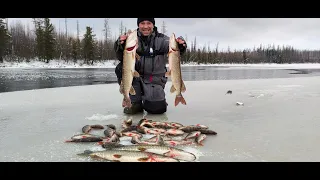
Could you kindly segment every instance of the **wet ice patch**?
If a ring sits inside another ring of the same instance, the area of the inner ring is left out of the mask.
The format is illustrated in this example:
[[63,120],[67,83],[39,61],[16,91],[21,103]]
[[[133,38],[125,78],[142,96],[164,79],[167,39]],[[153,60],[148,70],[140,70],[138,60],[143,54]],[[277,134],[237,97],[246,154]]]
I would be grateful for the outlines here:
[[267,162],[263,158],[257,155],[255,156],[249,152],[243,151],[244,150],[233,149],[233,151],[224,152],[218,151],[217,152],[211,151],[202,152],[202,156],[208,157],[212,157],[209,159],[216,159],[212,161],[223,162],[241,161],[254,162]]
[[301,85],[277,85],[277,87],[284,88],[289,88],[300,87],[304,87]]
[[194,161],[195,162],[200,162],[199,159],[200,157],[204,155],[202,151],[198,148],[190,146],[181,146],[183,147],[178,147],[176,148],[181,149],[187,152],[194,154],[196,158]]
[[118,116],[114,114],[104,115],[98,113],[96,114],[95,114],[90,117],[86,117],[85,119],[91,121],[104,121],[117,118]]
[[157,135],[149,134],[143,134],[143,135],[142,139],[145,140],[149,139]]
[[[249,97],[256,98],[260,98],[265,96],[265,94],[253,94],[249,93],[249,95],[248,93]],[[270,93],[269,96],[272,96]]]
[[89,148],[88,149],[88,150],[96,152],[94,151],[104,151],[105,149],[101,146],[93,146]]
[[129,140],[124,140],[119,143],[119,144],[127,146],[130,145],[135,145],[131,143],[131,139]]

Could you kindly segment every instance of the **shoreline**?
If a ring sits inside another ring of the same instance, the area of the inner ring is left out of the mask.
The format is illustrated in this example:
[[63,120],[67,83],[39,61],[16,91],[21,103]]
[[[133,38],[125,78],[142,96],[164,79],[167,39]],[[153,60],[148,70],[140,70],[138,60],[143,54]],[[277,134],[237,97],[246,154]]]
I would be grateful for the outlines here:
[[[4,61],[4,63],[0,63],[0,69],[22,69],[26,68],[33,69],[38,69],[67,68],[115,68],[119,61],[115,60],[108,60],[99,62],[95,62],[93,65],[89,65],[83,64],[83,60],[80,60],[75,63],[71,62],[73,61],[66,62],[62,60],[51,60],[47,65],[47,63],[35,60],[31,60],[30,62],[23,61],[19,63],[17,62],[12,62]],[[320,68],[320,63],[298,63],[286,64],[266,63],[244,64],[245,63],[217,64],[198,64],[195,62],[186,63],[182,64],[182,67],[221,67],[244,68],[292,68],[309,69]],[[166,64],[167,68],[170,65]]]
[[[294,79],[298,81],[301,80],[310,80],[319,79],[320,81],[320,76],[308,76],[306,77],[299,77],[289,78],[285,77],[283,78],[275,78],[253,79],[235,79],[227,80],[223,79],[211,80],[200,80],[184,81],[186,85],[196,86],[199,85],[215,86],[216,87],[225,86],[229,86],[236,82],[240,84],[246,85],[248,83],[257,83],[262,85],[265,83],[275,83],[292,84],[296,84],[287,80]],[[107,84],[100,84],[86,85],[66,86],[62,87],[46,88],[27,90],[16,91],[4,92],[0,92],[0,97],[4,95],[4,94],[15,93],[23,93],[28,92],[43,91],[47,92],[52,91],[59,91],[67,88],[67,89],[71,90],[72,89],[76,90],[77,89],[89,89],[87,90],[98,88],[96,87],[101,87],[109,89],[117,89],[118,85],[117,83],[109,83]],[[172,94],[169,92],[171,85],[171,81],[168,81],[168,82],[165,89],[166,93]]]

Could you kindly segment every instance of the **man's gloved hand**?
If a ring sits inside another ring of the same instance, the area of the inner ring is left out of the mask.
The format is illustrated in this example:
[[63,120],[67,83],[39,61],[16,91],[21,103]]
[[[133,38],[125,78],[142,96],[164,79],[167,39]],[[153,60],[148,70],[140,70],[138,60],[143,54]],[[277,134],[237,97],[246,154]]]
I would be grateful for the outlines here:
[[119,38],[120,44],[122,44],[126,41],[127,37],[128,37],[126,33],[125,34],[120,36]]
[[178,43],[178,47],[179,45],[180,52],[184,52],[186,50],[187,46],[187,45],[184,38],[181,36],[176,39],[176,40]]
[[184,46],[186,46],[186,43],[183,37],[181,36],[176,39],[176,40],[179,44],[180,46],[180,44]]
[[117,39],[118,44],[117,42],[118,48],[117,50],[123,51],[125,47],[125,43],[128,36],[126,32],[125,34],[119,36],[118,41]]

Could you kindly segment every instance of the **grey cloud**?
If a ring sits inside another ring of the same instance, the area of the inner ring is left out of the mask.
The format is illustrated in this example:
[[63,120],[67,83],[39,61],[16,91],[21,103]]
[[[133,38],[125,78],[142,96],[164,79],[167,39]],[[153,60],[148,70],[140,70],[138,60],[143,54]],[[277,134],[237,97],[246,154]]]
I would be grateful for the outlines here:
[[[219,42],[220,47],[226,49],[229,45],[231,49],[237,49],[250,48],[262,44],[266,45],[270,44],[281,45],[291,45],[297,48],[310,48],[314,49],[320,47],[318,44],[320,35],[320,20],[315,18],[309,19],[305,18],[297,19],[283,18],[285,19],[275,18],[266,19],[258,18],[156,18],[156,25],[161,32],[162,20],[166,23],[169,36],[172,32],[175,32],[177,36],[187,36],[189,45],[196,35],[199,46],[200,45],[210,42],[212,48]],[[120,22],[129,29],[137,28],[136,18],[110,18],[109,23],[112,32],[112,36],[118,35]],[[85,30],[85,25],[94,26],[94,31],[98,36],[102,37],[103,19],[87,19],[79,19],[81,32]],[[70,18],[68,28],[72,31],[76,32],[76,19]],[[64,23],[63,19],[60,19],[60,28],[64,30]],[[58,19],[52,19],[52,22],[57,26],[59,22]]]

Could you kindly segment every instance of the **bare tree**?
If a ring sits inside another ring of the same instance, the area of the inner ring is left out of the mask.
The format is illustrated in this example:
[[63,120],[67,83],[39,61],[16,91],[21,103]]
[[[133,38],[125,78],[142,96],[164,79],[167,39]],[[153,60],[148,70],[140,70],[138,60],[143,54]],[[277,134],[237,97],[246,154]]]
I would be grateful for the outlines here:
[[161,31],[161,32],[166,35],[167,35],[167,28],[165,23],[163,20],[161,28],[162,26]]
[[119,35],[122,35],[123,33],[124,28],[123,23],[122,21],[121,21],[119,29]]
[[110,35],[111,35],[110,31],[109,22],[109,18],[105,18],[104,21],[104,27],[103,32],[104,30],[104,36],[105,40],[103,46],[103,52],[105,53],[102,53],[102,59],[106,59],[111,58],[110,55],[109,51],[109,47],[112,47],[109,44]]

